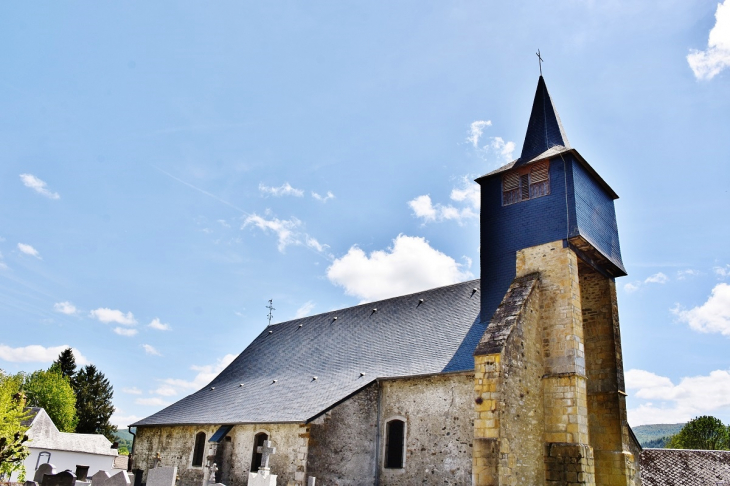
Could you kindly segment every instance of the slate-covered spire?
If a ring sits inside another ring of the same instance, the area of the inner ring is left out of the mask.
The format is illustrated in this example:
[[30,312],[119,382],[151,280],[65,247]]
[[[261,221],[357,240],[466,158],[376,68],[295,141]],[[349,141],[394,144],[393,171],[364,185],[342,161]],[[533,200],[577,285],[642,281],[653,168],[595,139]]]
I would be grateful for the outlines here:
[[519,162],[525,163],[554,146],[563,146],[570,149],[568,140],[557,112],[554,107],[545,83],[544,78],[540,76],[538,83],[528,126]]

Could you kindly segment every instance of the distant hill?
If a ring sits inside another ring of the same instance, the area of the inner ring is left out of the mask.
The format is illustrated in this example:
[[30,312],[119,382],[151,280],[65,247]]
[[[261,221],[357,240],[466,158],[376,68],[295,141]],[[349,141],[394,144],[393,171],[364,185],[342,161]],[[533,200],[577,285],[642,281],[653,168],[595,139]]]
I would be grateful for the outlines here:
[[678,433],[685,424],[683,422],[678,424],[654,424],[631,427],[634,433],[642,446],[648,448],[659,448],[664,446],[669,437]]
[[127,441],[131,442],[133,440],[133,436],[128,430],[124,429],[119,429],[115,434],[117,438],[121,441]]

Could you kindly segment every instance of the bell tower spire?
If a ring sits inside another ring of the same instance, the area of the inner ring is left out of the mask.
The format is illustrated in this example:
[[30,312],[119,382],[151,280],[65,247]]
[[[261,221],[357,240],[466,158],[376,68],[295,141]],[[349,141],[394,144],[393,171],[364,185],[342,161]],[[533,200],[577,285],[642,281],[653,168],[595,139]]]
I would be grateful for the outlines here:
[[557,111],[554,106],[542,75],[540,75],[535,95],[521,155],[519,161],[520,165],[526,163],[550,149],[557,146],[571,148],[566,134]]

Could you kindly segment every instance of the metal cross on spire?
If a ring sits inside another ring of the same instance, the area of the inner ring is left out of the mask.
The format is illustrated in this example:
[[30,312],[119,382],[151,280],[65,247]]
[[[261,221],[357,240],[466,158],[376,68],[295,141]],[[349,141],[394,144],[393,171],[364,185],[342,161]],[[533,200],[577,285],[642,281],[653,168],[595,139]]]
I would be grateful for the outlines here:
[[539,60],[540,76],[542,76],[542,72],[541,67],[542,62],[544,62],[544,61],[541,57],[540,51],[539,48],[536,54]]
[[273,311],[276,310],[273,306],[273,299],[268,300],[269,304],[266,308],[269,309],[268,318],[268,323],[270,326],[273,316]]

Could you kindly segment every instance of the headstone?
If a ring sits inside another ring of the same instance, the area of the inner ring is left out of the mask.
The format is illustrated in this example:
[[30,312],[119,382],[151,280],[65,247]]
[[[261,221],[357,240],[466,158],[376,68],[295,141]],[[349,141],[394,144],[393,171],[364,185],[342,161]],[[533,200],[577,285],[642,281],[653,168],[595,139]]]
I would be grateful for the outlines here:
[[148,470],[146,485],[149,486],[175,486],[177,474],[177,466],[161,466]]
[[102,486],[131,486],[131,482],[127,472],[125,471],[121,471],[112,476],[108,479],[102,483]]
[[39,486],[39,484],[37,482],[33,481],[25,481],[24,484],[24,486]]
[[76,480],[75,474],[68,470],[66,470],[54,475],[50,475],[46,474],[43,479],[43,486],[75,486]]
[[76,468],[76,475],[77,481],[86,481],[89,469],[90,466],[84,465],[78,465],[77,463]]
[[307,486],[315,486],[316,477],[309,476],[308,479]]
[[108,479],[109,479],[110,476],[108,472],[104,470],[99,470],[91,477],[91,481],[93,486],[99,486]]
[[33,481],[42,484],[44,475],[49,474],[47,475],[52,475],[56,474],[55,468],[52,464],[44,463],[39,466],[35,473]]
[[210,486],[215,483],[215,476],[218,469],[216,462],[212,462],[206,469],[203,481],[203,486]]
[[78,478],[74,486],[90,486],[91,484],[90,480],[84,481],[79,481]]
[[277,476],[270,474],[269,462],[270,456],[276,453],[276,448],[272,446],[272,441],[266,440],[263,445],[257,447],[257,453],[262,454],[261,466],[257,473],[250,472],[249,477],[248,486],[276,486]]

